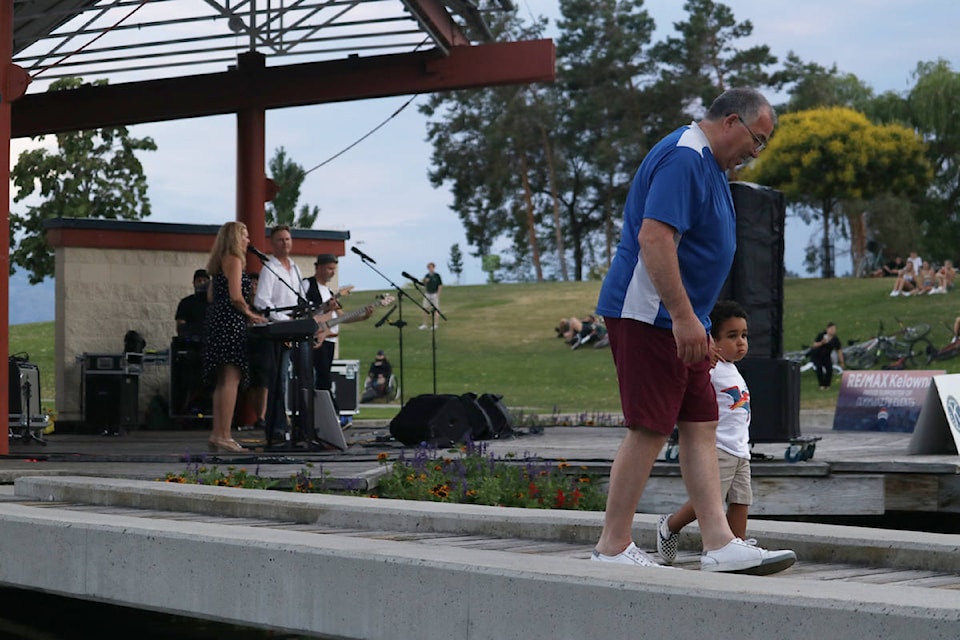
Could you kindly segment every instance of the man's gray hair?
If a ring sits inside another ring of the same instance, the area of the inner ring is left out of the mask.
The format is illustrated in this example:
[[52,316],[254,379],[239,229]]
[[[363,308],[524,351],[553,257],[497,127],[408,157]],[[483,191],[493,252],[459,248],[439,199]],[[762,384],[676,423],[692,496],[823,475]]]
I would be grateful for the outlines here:
[[731,114],[738,114],[745,122],[754,122],[766,110],[768,109],[775,127],[777,123],[777,114],[766,98],[758,90],[751,88],[733,88],[724,92],[714,100],[707,113],[706,119],[713,121],[720,120]]

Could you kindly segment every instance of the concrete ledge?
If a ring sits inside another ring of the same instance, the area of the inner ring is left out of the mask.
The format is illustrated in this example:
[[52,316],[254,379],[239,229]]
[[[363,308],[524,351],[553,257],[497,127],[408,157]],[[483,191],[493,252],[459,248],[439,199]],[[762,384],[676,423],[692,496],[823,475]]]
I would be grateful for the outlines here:
[[[525,538],[591,544],[599,537],[604,514],[595,512],[506,508],[314,494],[307,494],[89,477],[29,477],[16,479],[15,495],[36,500],[70,502],[200,513],[216,516],[263,518],[353,528],[420,532],[424,531]],[[749,534],[760,539],[767,548],[793,548],[801,562],[842,562],[899,568],[960,572],[960,538],[956,535],[751,519]],[[655,548],[656,515],[639,513],[634,518],[634,540],[643,548]],[[695,524],[681,533],[681,549],[699,550],[701,541]]]

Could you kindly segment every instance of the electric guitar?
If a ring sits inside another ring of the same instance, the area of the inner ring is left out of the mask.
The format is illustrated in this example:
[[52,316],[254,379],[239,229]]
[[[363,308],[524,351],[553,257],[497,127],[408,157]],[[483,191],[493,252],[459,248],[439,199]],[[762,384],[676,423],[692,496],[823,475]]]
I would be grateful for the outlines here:
[[325,338],[331,333],[330,329],[340,324],[356,320],[366,315],[369,316],[376,307],[381,307],[388,306],[395,301],[395,296],[388,294],[380,294],[375,297],[375,302],[337,317],[325,320],[321,319],[323,314],[313,316],[319,327],[317,332],[314,337],[314,347],[316,348],[320,346]]
[[337,292],[332,294],[330,298],[321,304],[319,310],[320,313],[325,313],[330,311],[330,306],[331,302],[339,301],[340,298],[344,296],[348,296],[355,287],[354,285],[345,285],[347,286],[340,287]]

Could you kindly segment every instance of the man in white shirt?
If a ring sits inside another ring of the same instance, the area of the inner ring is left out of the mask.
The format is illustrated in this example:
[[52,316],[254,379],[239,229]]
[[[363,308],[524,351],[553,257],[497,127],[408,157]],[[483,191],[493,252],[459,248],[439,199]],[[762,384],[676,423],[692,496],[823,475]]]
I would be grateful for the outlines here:
[[[315,389],[329,391],[335,407],[339,410],[336,400],[336,395],[332,390],[332,382],[331,371],[339,333],[339,326],[335,325],[326,331],[322,343],[313,350],[313,361]],[[328,285],[337,273],[338,259],[334,254],[327,253],[318,255],[315,264],[315,274],[304,281],[307,299],[319,307],[336,297]],[[373,314],[374,306],[370,305],[354,312],[344,315],[339,314],[340,304],[335,302],[331,308],[333,318],[339,322],[348,323],[365,320]]]
[[[259,310],[271,321],[285,321],[291,319],[290,309],[305,300],[302,272],[290,256],[292,248],[292,236],[288,225],[278,225],[272,228],[270,236],[272,255],[261,270],[254,305]],[[283,442],[287,439],[286,399],[291,358],[290,349],[277,344],[270,380],[276,380],[278,369],[282,376],[282,385],[272,384],[267,402],[266,435],[269,443]]]

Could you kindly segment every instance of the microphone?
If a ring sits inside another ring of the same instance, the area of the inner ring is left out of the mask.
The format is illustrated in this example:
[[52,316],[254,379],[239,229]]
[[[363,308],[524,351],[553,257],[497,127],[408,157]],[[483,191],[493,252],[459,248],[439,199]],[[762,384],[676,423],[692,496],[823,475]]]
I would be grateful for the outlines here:
[[420,280],[412,275],[405,271],[402,271],[402,276],[407,278],[413,282],[414,284],[418,285],[422,284]]
[[269,260],[268,256],[259,250],[252,244],[248,244],[247,248],[248,252],[252,253],[257,257],[264,263],[265,263]]
[[375,260],[370,257],[364,253],[355,246],[351,247],[351,251],[360,256],[364,260],[374,264],[376,264]]
[[395,304],[380,320],[375,323],[375,328],[379,328],[385,323],[392,313],[396,310],[397,306]]

